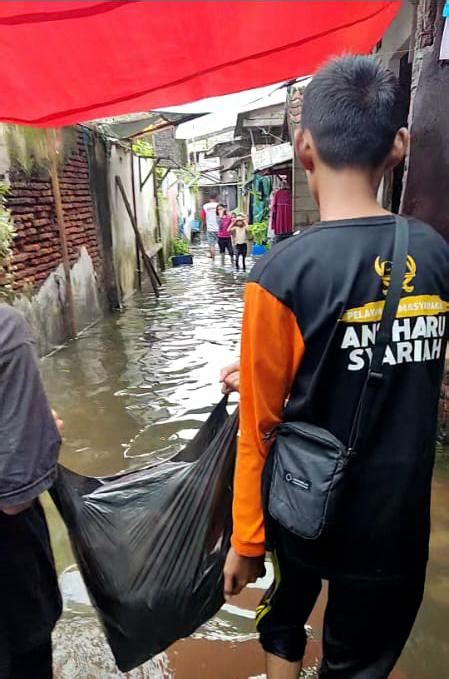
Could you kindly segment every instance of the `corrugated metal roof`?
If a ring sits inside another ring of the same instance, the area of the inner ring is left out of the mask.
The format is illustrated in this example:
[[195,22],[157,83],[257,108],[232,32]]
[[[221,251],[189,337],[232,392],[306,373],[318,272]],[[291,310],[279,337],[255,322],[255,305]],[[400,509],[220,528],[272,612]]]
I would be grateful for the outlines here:
[[123,140],[128,139],[134,139],[154,132],[159,131],[171,126],[177,126],[183,123],[200,117],[205,114],[200,114],[169,112],[161,112],[155,111],[144,114],[140,114],[136,120],[133,116],[126,116],[100,120],[90,125],[100,130],[111,138]]

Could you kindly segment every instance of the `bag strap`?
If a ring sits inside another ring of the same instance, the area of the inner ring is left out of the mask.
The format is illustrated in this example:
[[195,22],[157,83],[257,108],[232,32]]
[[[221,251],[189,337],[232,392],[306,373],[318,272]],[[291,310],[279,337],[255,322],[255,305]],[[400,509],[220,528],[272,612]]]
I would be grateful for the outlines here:
[[354,419],[348,445],[348,452],[355,453],[367,442],[379,415],[386,395],[384,385],[384,372],[383,361],[386,349],[391,340],[393,324],[396,316],[400,301],[406,269],[409,240],[409,223],[404,217],[395,216],[395,234],[390,282],[380,323],[376,336],[371,363],[368,371]]

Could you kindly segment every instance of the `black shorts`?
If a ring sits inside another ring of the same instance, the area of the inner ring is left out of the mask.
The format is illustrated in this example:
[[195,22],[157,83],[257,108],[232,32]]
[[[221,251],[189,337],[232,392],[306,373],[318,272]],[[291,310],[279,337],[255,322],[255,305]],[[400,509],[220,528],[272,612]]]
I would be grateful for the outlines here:
[[[319,677],[329,679],[387,679],[401,653],[410,633],[422,600],[425,574],[421,572],[410,578],[393,580],[365,580],[341,577],[329,580],[328,598],[323,629],[323,659]],[[322,587],[322,578],[316,571],[308,569],[295,560],[286,557],[281,545],[273,557],[275,580],[258,607],[256,620],[261,643],[265,651],[292,662],[300,661],[304,655],[307,639],[304,627],[314,607]]]

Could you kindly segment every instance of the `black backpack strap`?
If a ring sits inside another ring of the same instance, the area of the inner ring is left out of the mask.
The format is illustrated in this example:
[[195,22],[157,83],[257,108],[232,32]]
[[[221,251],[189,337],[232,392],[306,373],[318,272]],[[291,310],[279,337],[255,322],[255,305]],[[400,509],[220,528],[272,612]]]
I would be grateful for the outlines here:
[[358,452],[364,445],[369,438],[382,407],[385,393],[383,361],[386,349],[392,337],[392,329],[400,301],[406,269],[409,240],[409,225],[407,220],[400,216],[396,216],[395,238],[394,243],[390,283],[387,294],[385,304],[376,338],[371,362],[354,419],[348,446],[349,452]]

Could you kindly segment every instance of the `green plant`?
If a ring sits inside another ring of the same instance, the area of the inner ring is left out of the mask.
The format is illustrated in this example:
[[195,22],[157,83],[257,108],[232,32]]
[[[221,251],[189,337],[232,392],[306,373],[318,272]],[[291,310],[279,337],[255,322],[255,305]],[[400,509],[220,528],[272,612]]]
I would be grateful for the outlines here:
[[13,241],[16,235],[15,229],[10,212],[7,208],[7,196],[9,189],[7,185],[0,183],[0,288],[2,294],[9,294],[12,288],[13,276],[11,269],[11,262],[13,251]]
[[172,244],[172,255],[175,256],[182,255],[186,255],[190,253],[189,245],[186,239],[181,237],[177,237]]
[[253,240],[256,245],[267,245],[268,239],[268,224],[266,221],[262,221],[253,224],[249,226],[249,232]]
[[155,158],[154,150],[151,141],[143,139],[137,139],[132,145],[132,150],[135,155],[148,158]]

